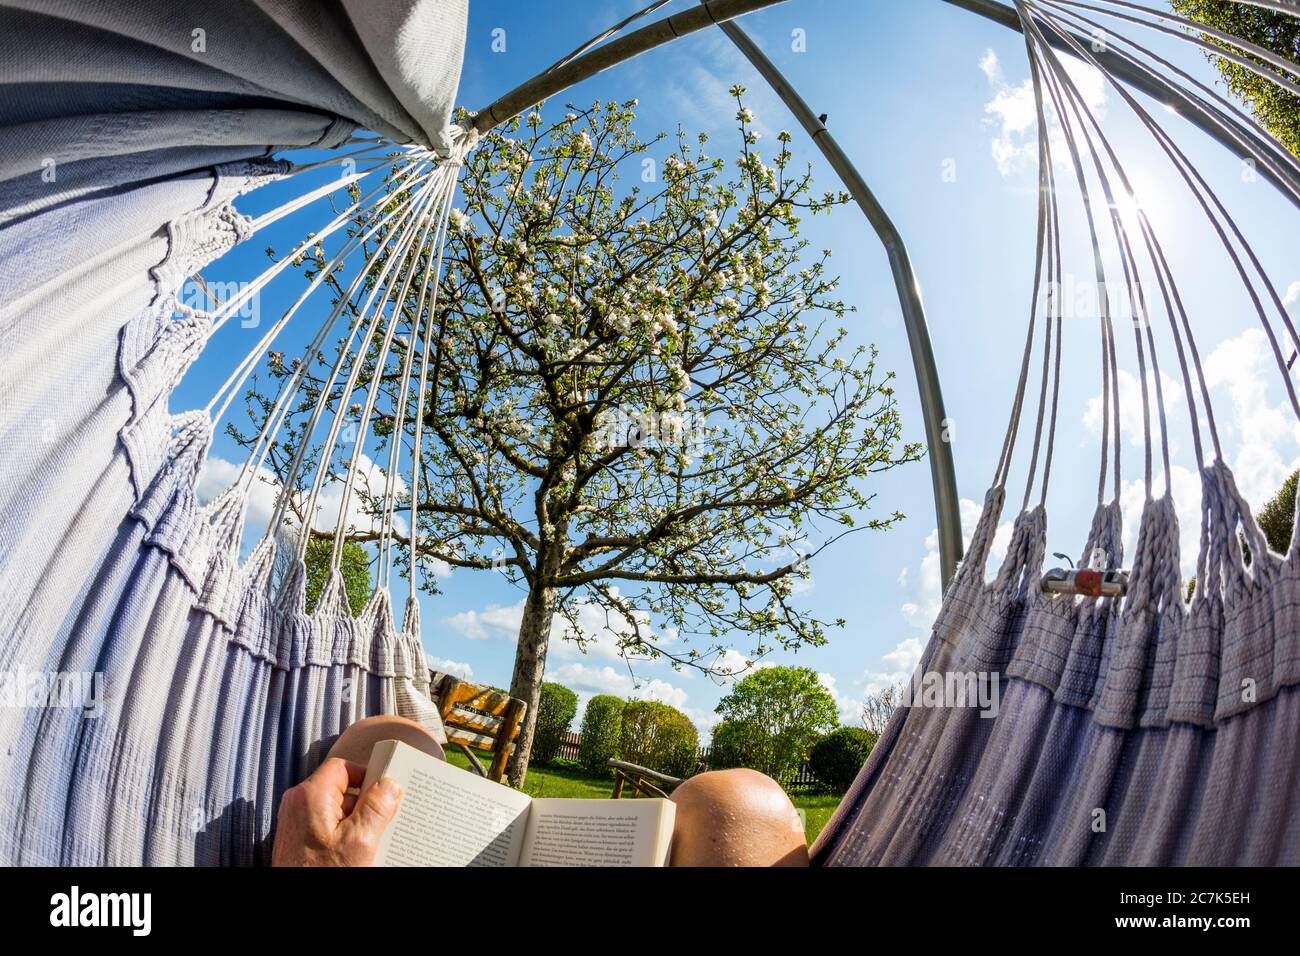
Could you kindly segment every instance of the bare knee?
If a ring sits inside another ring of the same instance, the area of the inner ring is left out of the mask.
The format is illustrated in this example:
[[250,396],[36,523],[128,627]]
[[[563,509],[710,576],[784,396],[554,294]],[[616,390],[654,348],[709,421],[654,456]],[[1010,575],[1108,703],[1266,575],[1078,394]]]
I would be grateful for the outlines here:
[[673,866],[808,866],[806,839],[801,819],[786,793],[774,780],[754,770],[739,768],[704,773],[688,779],[675,789],[671,798],[676,805],[676,819],[671,862]]

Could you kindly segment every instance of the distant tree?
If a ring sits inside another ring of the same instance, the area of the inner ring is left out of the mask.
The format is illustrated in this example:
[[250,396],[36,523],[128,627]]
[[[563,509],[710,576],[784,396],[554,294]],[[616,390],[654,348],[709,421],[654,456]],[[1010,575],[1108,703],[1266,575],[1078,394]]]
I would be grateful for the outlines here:
[[864,729],[878,737],[883,733],[901,700],[902,690],[899,685],[892,685],[868,695],[862,710],[862,721]]
[[[364,547],[358,542],[349,541],[344,544],[340,569],[352,617],[358,617],[374,590],[369,568],[369,557]],[[329,569],[333,543],[330,538],[312,538],[307,545],[305,563],[307,573],[305,609],[309,614],[313,612],[319,599]]]
[[583,718],[579,751],[579,762],[583,768],[593,773],[607,773],[607,760],[618,756],[622,725],[622,714],[627,702],[613,695],[597,695],[588,701]]
[[838,793],[844,793],[853,782],[877,741],[877,735],[865,729],[856,727],[842,727],[830,732],[812,747],[809,757],[810,769],[819,782]]
[[713,729],[709,757],[709,767],[714,770],[748,766],[751,755],[757,752],[757,735],[754,728],[746,723],[722,719]]
[[278,595],[297,562],[297,549],[299,541],[296,530],[292,525],[284,524],[274,532],[275,548],[275,555],[272,572],[272,593]]
[[1257,515],[1257,521],[1267,540],[1271,549],[1280,554],[1285,554],[1290,546],[1295,517],[1297,484],[1300,479],[1300,471],[1292,474],[1284,483],[1276,495],[1260,509]]
[[761,771],[781,782],[795,773],[820,735],[834,728],[838,722],[837,709],[834,699],[813,670],[806,667],[772,666],[755,671],[736,683],[731,692],[720,701],[716,710],[725,720],[743,726],[744,730],[734,732],[747,751],[745,765]]
[[[1297,64],[1296,72],[1300,73],[1300,19],[1291,14],[1226,0],[1170,0],[1175,12],[1196,22],[1234,35],[1279,55]],[[1270,131],[1285,148],[1300,157],[1300,99],[1268,80],[1221,56],[1207,54],[1223,76],[1229,91],[1246,103],[1263,126]],[[1264,66],[1264,62],[1207,34],[1201,34],[1205,39]]]
[[694,725],[685,714],[665,703],[649,700],[635,700],[627,703],[622,714],[620,745],[621,759],[664,773],[681,777],[687,776],[694,770],[698,757],[698,733]]
[[569,730],[577,710],[577,696],[574,691],[558,683],[544,682],[541,691],[533,758],[543,764],[551,762],[556,758],[565,735]]

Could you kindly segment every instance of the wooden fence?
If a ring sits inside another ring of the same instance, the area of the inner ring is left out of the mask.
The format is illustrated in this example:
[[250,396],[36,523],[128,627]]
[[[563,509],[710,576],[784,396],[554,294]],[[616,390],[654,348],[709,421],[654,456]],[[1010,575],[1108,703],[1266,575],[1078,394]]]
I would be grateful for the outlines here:
[[[814,776],[806,761],[793,776],[784,783],[784,788],[788,790],[804,790],[819,789],[823,786]],[[561,760],[577,760],[581,743],[581,734],[570,730],[563,737],[556,755]],[[705,746],[698,749],[698,760],[699,772],[713,769],[710,762],[711,747]]]

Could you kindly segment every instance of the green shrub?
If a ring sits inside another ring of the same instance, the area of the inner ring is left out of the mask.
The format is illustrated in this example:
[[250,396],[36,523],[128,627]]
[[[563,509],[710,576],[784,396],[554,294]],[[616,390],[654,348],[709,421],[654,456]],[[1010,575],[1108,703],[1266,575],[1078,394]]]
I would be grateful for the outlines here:
[[823,733],[838,725],[837,704],[817,673],[808,667],[772,666],[754,671],[736,683],[715,709],[725,722],[742,726],[744,731],[735,731],[732,741],[741,755],[741,764],[766,774],[782,784],[797,773],[813,745]]
[[621,759],[673,776],[684,777],[693,773],[698,757],[698,733],[692,722],[679,710],[659,701],[644,700],[628,702],[623,711],[620,742]]
[[[359,617],[373,591],[369,568],[369,557],[364,547],[356,541],[346,541],[343,547],[340,564],[340,570],[352,617]],[[307,545],[305,563],[307,574],[305,612],[311,614],[315,609],[330,568],[333,550],[333,541],[325,538],[312,538]]]
[[749,766],[751,762],[751,753],[753,749],[752,728],[748,723],[728,720],[722,720],[713,729],[709,758],[709,769],[716,770]]
[[841,727],[826,735],[812,747],[809,757],[810,769],[819,782],[838,793],[847,791],[876,743],[877,736],[859,727]]
[[619,744],[623,711],[626,705],[622,699],[609,695],[597,695],[588,702],[583,716],[578,762],[586,771],[594,773],[607,773],[607,760],[619,756]]
[[577,709],[577,697],[574,691],[557,683],[543,682],[541,690],[531,761],[541,764],[549,764],[556,759],[564,736],[569,730]]

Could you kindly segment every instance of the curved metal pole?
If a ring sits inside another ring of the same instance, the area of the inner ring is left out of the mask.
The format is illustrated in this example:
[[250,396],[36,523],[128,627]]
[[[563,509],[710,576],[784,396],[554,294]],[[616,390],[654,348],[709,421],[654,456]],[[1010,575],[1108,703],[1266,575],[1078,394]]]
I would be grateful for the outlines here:
[[779,3],[786,0],[702,0],[702,5],[665,18],[609,42],[558,67],[538,75],[505,94],[476,114],[472,126],[481,133],[505,122],[541,101],[598,73],[656,47],[688,34]]
[[[1241,146],[1233,140],[1204,107],[1174,84],[1164,85],[1110,49],[1096,50],[1093,55],[1111,76],[1169,106],[1236,155],[1241,156]],[[1018,14],[1015,9],[997,0],[943,0],[952,5],[977,14],[1018,32],[1023,32]],[[1291,189],[1287,189],[1270,169],[1262,165],[1255,171],[1276,186],[1295,205],[1300,209],[1300,179],[1289,177]],[[1276,153],[1280,148],[1277,144],[1245,128],[1238,133],[1249,141],[1261,152]],[[1073,56],[1070,46],[1061,33],[1042,23],[1040,30],[1051,46]],[[1077,43],[1092,45],[1093,38],[1071,33]]]
[[945,592],[962,553],[960,514],[951,443],[947,438],[943,398],[918,284],[903,238],[854,165],[810,107],[737,23],[725,22],[718,25],[772,87],[814,141],[875,230],[885,248],[899,298],[918,385],[929,454],[939,540],[942,582]]

